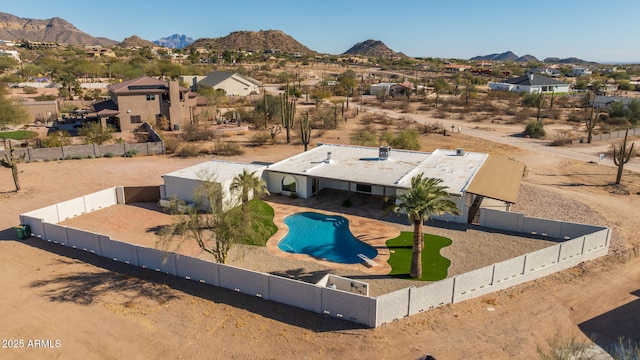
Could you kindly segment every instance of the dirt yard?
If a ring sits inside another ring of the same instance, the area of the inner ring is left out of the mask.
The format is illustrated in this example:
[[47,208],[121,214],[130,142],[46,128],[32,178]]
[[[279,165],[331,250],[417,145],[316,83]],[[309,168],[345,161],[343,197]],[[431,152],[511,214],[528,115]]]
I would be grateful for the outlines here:
[[[40,359],[45,358],[85,359],[160,358],[228,358],[261,359],[301,358],[311,359],[344,358],[415,359],[428,353],[439,359],[536,359],[536,350],[556,334],[584,341],[595,335],[596,343],[603,344],[623,336],[640,342],[640,272],[637,206],[640,181],[637,174],[626,174],[623,182],[631,192],[627,195],[612,193],[606,184],[614,179],[614,169],[584,162],[572,161],[560,156],[546,156],[458,134],[445,137],[432,135],[422,137],[424,151],[438,147],[455,148],[509,155],[527,164],[528,175],[523,182],[535,189],[519,208],[536,216],[564,217],[561,199],[570,199],[593,210],[593,220],[604,221],[613,228],[617,246],[612,255],[545,278],[472,300],[436,309],[374,329],[364,329],[354,324],[232,292],[131,267],[75,250],[33,239],[17,241],[14,228],[20,213],[116,185],[159,185],[163,174],[207,160],[203,158],[180,159],[167,156],[76,160],[20,164],[20,178],[23,190],[15,194],[8,169],[0,170],[0,255],[2,298],[0,305],[0,358]],[[247,148],[245,155],[229,159],[240,161],[276,161],[301,151],[301,145],[275,145]],[[326,132],[312,142],[349,143],[343,129]],[[23,348],[6,348],[5,345],[19,344],[22,339]],[[54,348],[36,348],[41,342]]]

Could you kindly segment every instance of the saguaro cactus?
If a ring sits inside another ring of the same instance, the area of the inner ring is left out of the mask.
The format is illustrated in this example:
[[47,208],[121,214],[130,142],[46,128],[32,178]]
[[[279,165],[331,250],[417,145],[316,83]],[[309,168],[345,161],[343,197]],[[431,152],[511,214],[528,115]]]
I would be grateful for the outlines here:
[[614,163],[618,168],[616,180],[615,184],[620,184],[623,172],[624,165],[629,161],[633,151],[634,143],[632,143],[630,148],[627,152],[627,142],[628,130],[627,128],[623,142],[618,149],[614,147],[613,153],[613,157]]
[[289,97],[289,87],[287,83],[286,91],[281,97],[281,107],[282,125],[286,130],[286,134],[287,144],[291,143],[290,142],[290,131],[294,124],[294,121],[296,109],[296,102],[295,97],[290,100]]
[[309,122],[309,115],[308,111],[307,111],[303,121],[303,118],[300,118],[300,123],[301,141],[304,147],[304,151],[308,151],[308,145],[310,141],[311,130]]
[[[7,168],[11,169],[14,182],[17,191],[21,190],[18,175],[18,167],[17,165],[18,161],[15,156],[13,147],[9,140],[9,154],[5,153],[4,155],[4,159],[0,159],[0,165]],[[24,156],[20,157],[24,159]]]

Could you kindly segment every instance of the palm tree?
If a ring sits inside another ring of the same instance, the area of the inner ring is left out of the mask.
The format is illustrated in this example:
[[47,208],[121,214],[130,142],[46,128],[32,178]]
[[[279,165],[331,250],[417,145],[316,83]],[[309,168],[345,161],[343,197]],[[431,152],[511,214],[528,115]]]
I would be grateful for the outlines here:
[[243,169],[242,173],[237,175],[233,180],[231,184],[231,190],[236,191],[240,190],[241,192],[242,211],[244,223],[246,226],[250,226],[251,222],[249,210],[249,196],[251,192],[254,198],[259,198],[266,195],[270,195],[265,182],[261,177],[256,176],[255,171],[253,172]]
[[455,203],[450,199],[449,194],[445,191],[446,187],[439,185],[442,181],[441,179],[431,178],[424,178],[419,174],[411,179],[411,187],[408,192],[400,196],[394,210],[397,213],[401,212],[406,213],[410,221],[414,226],[411,269],[409,274],[413,278],[422,278],[422,263],[421,259],[424,246],[423,222],[430,219],[434,215],[442,215],[449,213],[456,215],[461,214]]

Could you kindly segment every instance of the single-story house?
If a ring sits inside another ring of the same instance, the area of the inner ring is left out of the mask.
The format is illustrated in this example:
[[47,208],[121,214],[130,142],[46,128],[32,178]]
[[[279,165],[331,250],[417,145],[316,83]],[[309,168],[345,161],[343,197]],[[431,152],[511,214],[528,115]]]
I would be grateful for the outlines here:
[[206,86],[215,89],[223,89],[228,96],[247,96],[253,94],[259,94],[261,85],[257,80],[243,76],[234,72],[214,71],[207,74],[204,78],[197,80],[196,86]]
[[462,149],[452,150],[439,149],[432,152],[422,152],[392,149],[386,146],[377,148],[343,145],[323,144],[310,150],[269,165],[232,163],[221,161],[211,161],[164,175],[164,184],[161,188],[161,195],[164,200],[174,197],[192,203],[194,191],[203,179],[203,171],[215,175],[215,180],[229,196],[229,187],[233,178],[246,169],[263,178],[272,194],[293,195],[302,198],[318,197],[323,189],[341,190],[350,193],[358,193],[381,197],[383,202],[389,199],[394,199],[408,191],[413,177],[421,173],[425,177],[442,179],[442,184],[461,211],[460,216],[446,215],[443,219],[459,223],[472,222],[482,207],[509,211],[510,205],[516,202],[525,165],[515,161],[482,153],[467,152]]
[[168,201],[174,198],[183,201],[188,204],[192,204],[197,200],[193,198],[198,187],[203,181],[208,180],[215,182],[220,188],[222,192],[222,209],[227,210],[240,204],[234,202],[235,198],[231,196],[230,188],[234,178],[245,170],[249,171],[259,177],[263,177],[263,172],[266,167],[265,165],[251,164],[214,160],[209,161],[163,175],[164,183],[160,188],[161,197],[164,201]]
[[571,76],[578,77],[582,76],[591,75],[592,73],[592,71],[590,69],[582,67],[576,67],[571,70]]
[[531,73],[531,74],[524,75],[516,78],[506,79],[500,82],[489,82],[488,85],[491,90],[495,90],[515,92],[534,93],[568,93],[570,85],[541,75]]
[[624,108],[627,109],[632,100],[640,101],[640,100],[636,99],[622,97],[608,96],[602,96],[598,95],[591,103],[595,108],[599,108],[604,110],[609,107],[612,103],[617,102],[622,103]]

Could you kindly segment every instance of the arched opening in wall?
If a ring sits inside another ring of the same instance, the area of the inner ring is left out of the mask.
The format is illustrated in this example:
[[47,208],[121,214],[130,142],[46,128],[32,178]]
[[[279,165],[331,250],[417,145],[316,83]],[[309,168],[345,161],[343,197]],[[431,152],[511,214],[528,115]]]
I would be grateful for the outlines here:
[[287,175],[283,177],[282,182],[282,190],[283,192],[296,193],[297,191],[297,181],[295,177],[290,175]]

